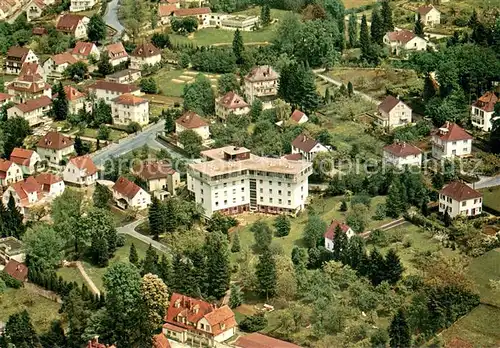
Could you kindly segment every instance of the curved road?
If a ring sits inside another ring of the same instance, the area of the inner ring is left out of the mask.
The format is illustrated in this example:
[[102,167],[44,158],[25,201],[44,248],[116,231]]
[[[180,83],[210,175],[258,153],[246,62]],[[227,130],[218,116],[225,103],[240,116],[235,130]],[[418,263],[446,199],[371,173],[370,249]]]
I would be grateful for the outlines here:
[[125,29],[119,21],[118,18],[118,12],[117,14],[119,2],[118,0],[113,0],[107,4],[107,9],[105,14],[103,18],[106,24],[112,27],[117,30],[117,35],[116,33],[115,38],[119,38]]
[[139,233],[134,229],[147,219],[145,218],[132,222],[133,223],[117,228],[117,233],[122,234],[126,234],[131,236],[147,244],[151,244],[153,248],[154,248],[164,253],[169,254],[171,250],[166,246],[159,242],[154,240],[148,236]]

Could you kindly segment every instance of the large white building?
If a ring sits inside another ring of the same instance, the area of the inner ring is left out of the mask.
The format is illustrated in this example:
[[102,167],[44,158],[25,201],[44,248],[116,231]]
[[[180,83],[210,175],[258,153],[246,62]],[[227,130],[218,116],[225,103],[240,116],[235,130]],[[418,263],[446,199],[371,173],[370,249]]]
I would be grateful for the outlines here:
[[486,132],[491,131],[493,127],[493,117],[495,104],[497,103],[499,98],[497,96],[494,92],[488,91],[482,96],[474,103],[472,104],[471,113],[471,122],[473,126],[481,129]]
[[444,213],[447,211],[449,215],[453,218],[459,215],[468,216],[474,216],[482,214],[482,194],[461,181],[454,181],[443,188],[439,193],[439,212]]
[[278,86],[279,74],[269,65],[256,67],[250,71],[251,72],[244,77],[244,92],[247,100],[251,105],[256,98],[257,98],[263,101],[264,104],[269,104],[269,101],[275,98],[278,92]]
[[308,195],[308,178],[312,173],[312,164],[301,161],[289,161],[285,159],[266,158],[253,155],[248,149],[231,146],[213,149],[202,152],[202,156],[206,161],[188,165],[187,184],[188,190],[195,196],[195,200],[203,207],[205,215],[209,217],[215,212],[219,211],[224,214],[235,214],[247,211],[269,213],[283,213],[295,215],[304,208]]
[[97,99],[103,99],[108,105],[112,105],[114,99],[124,94],[132,94],[137,96],[141,95],[140,88],[134,85],[128,84],[124,84],[101,80],[99,80],[92,85],[88,87],[89,94],[94,94]]
[[123,125],[128,125],[133,122],[135,122],[143,126],[149,124],[149,104],[148,100],[138,97],[132,94],[123,94],[113,100],[112,105],[112,116],[114,124]]
[[95,0],[71,0],[70,11],[71,12],[76,12],[85,11],[89,9],[91,9],[95,6],[96,2]]
[[416,166],[420,167],[422,163],[422,151],[417,147],[412,145],[405,142],[396,142],[383,148],[383,159],[386,164],[390,164],[398,168],[402,168],[405,166]]
[[473,137],[462,128],[454,123],[447,122],[432,135],[432,156],[435,158],[440,160],[446,158],[469,156],[472,150],[472,141]]

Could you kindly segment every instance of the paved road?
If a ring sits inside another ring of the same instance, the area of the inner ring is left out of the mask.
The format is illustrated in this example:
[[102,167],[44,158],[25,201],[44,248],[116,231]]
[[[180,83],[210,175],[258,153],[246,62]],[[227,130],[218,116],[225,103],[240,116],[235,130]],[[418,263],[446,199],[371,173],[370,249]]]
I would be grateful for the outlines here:
[[117,232],[121,234],[126,234],[135,238],[147,244],[151,244],[154,248],[164,253],[170,253],[170,249],[163,244],[159,242],[154,240],[148,236],[139,233],[134,229],[147,219],[143,218],[132,223],[121,227],[117,228]]
[[106,24],[112,27],[117,30],[117,35],[116,33],[115,38],[120,38],[122,33],[125,29],[119,21],[118,18],[118,12],[117,14],[119,0],[113,0],[107,4],[107,10],[103,18]]
[[498,176],[490,177],[481,177],[481,179],[477,182],[473,184],[473,188],[478,189],[488,188],[489,187],[500,186],[500,175],[496,175]]

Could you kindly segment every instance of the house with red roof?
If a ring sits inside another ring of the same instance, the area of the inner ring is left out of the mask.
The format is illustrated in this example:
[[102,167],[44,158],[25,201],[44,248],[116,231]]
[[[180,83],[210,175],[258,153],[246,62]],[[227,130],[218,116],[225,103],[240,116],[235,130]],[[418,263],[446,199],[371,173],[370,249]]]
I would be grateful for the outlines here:
[[439,192],[439,212],[443,213],[447,212],[453,218],[459,215],[466,216],[474,216],[482,214],[482,194],[468,185],[461,181],[453,181],[447,185],[441,190]]
[[275,98],[278,92],[278,85],[279,75],[270,65],[256,66],[244,77],[244,93],[247,101],[251,104],[257,98],[263,102],[265,107],[270,107],[270,101]]
[[76,42],[75,47],[72,49],[71,54],[78,60],[83,60],[87,61],[92,58],[97,61],[100,57],[100,53],[101,53],[95,44],[96,43],[89,42],[80,41]]
[[112,100],[112,104],[111,104],[113,124],[124,125],[128,125],[134,121],[142,126],[149,124],[149,102],[148,100],[129,93],[127,93],[119,96]]
[[328,152],[329,149],[316,140],[303,133],[298,136],[292,141],[291,146],[292,150],[292,154],[301,154],[303,159],[309,162],[312,162],[314,158],[318,153],[323,152]]
[[333,252],[335,234],[338,228],[340,228],[346,235],[348,239],[349,239],[356,234],[355,233],[348,225],[344,223],[334,219],[328,227],[325,233],[324,234],[325,248],[331,252]]
[[63,172],[64,181],[70,184],[81,186],[89,186],[95,184],[98,178],[98,169],[92,160],[89,156],[78,156],[70,159],[67,164]]
[[199,24],[199,28],[206,27],[210,25],[211,10],[209,7],[189,7],[185,8],[179,8],[173,11],[173,17],[183,18],[186,17],[193,17],[197,19]]
[[161,62],[161,50],[149,42],[143,42],[136,47],[130,54],[130,69],[140,70],[144,67],[149,65],[153,66]]
[[43,123],[43,117],[47,115],[50,111],[52,106],[52,100],[44,95],[38,98],[27,100],[26,102],[19,104],[13,106],[7,110],[7,117],[9,118],[20,117],[28,121],[29,125],[32,127]]
[[28,267],[24,264],[17,261],[11,258],[2,271],[8,274],[12,277],[22,282],[26,282],[28,277]]
[[427,27],[433,27],[440,24],[440,17],[441,13],[431,4],[429,5],[420,6],[417,10],[415,16],[415,21],[419,20],[418,19],[419,14],[420,15],[420,19],[423,25]]
[[225,341],[232,337],[236,334],[237,326],[234,312],[226,305],[218,307],[202,300],[188,297],[178,293],[173,293],[171,297],[163,327],[163,333],[169,337],[171,337],[180,342],[196,342],[196,345],[214,347],[220,342]]
[[472,144],[473,137],[462,128],[455,123],[447,122],[432,134],[432,156],[437,159],[440,160],[444,158],[462,157],[471,156]]
[[149,193],[133,182],[124,177],[120,176],[112,188],[113,197],[118,207],[123,208],[121,209],[133,208],[141,210],[146,208],[150,205],[151,201],[151,197]]
[[108,45],[104,47],[103,52],[105,54],[107,53],[110,59],[110,61],[111,65],[116,66],[127,61],[129,58],[128,54],[125,49],[122,43],[121,42],[117,42]]
[[209,124],[205,121],[198,115],[194,112],[190,111],[187,111],[180,117],[175,121],[175,131],[176,135],[180,135],[183,131],[188,130],[192,130],[198,134],[202,139],[204,141],[210,139]]
[[41,173],[34,177],[36,181],[40,184],[41,190],[45,196],[50,197],[55,197],[59,196],[63,194],[65,189],[65,184],[63,180],[60,176],[55,175],[51,173]]
[[163,191],[167,192],[171,195],[176,195],[176,191],[180,186],[181,182],[179,172],[175,171],[170,164],[158,161],[154,162],[140,162],[133,167],[131,172],[136,176],[143,180],[146,183],[148,191],[153,193],[153,195],[160,199],[163,197],[159,197],[154,193]]
[[64,53],[57,54],[50,57],[43,63],[43,67],[47,75],[55,79],[58,79],[62,77],[65,70],[71,65],[78,61],[71,53],[67,52],[62,52]]
[[[35,99],[44,95],[50,98],[52,97],[52,86],[45,82],[45,77],[46,75],[43,69],[36,63],[25,63],[21,69],[21,75],[15,79],[6,86],[7,92],[14,96],[14,101],[18,103],[22,103],[30,99]],[[44,72],[42,74],[38,73],[42,71]]]
[[151,348],[171,348],[171,345],[167,337],[163,333],[159,333],[159,334],[153,336],[153,347]]
[[290,121],[294,123],[299,124],[306,123],[308,120],[308,116],[303,112],[298,109],[295,109],[292,113],[290,117]]
[[123,94],[132,94],[136,96],[141,96],[140,87],[130,84],[125,84],[107,81],[102,80],[98,80],[92,85],[88,87],[88,91],[90,94],[94,94],[97,99],[103,99],[108,105],[112,105],[114,99]]
[[234,344],[238,348],[302,348],[295,344],[285,341],[281,340],[262,334],[258,332],[255,332],[247,335],[243,335],[238,338]]
[[14,96],[6,93],[0,93],[0,107],[2,107],[7,104],[12,102],[13,104],[14,100]]
[[35,173],[41,164],[41,159],[37,152],[33,150],[31,150],[20,148],[14,148],[10,156],[10,160],[18,165],[21,169],[24,175],[31,175]]
[[159,4],[157,12],[159,20],[162,25],[166,25],[170,24],[170,20],[173,13],[175,11],[180,8],[180,4],[181,3],[178,2],[174,3],[161,3]]
[[38,63],[38,58],[32,50],[26,47],[11,46],[8,51],[4,62],[5,70],[5,74],[13,74],[17,75],[19,74],[24,63],[31,62]]
[[42,65],[37,62],[25,62],[22,66],[21,70],[19,75],[21,76],[25,75],[32,76],[40,75],[45,81],[46,79],[46,75],[45,70],[44,70]]
[[23,180],[23,174],[21,168],[15,163],[11,161],[3,159],[0,159],[0,186],[6,186],[13,183]]
[[391,95],[389,95],[379,104],[377,109],[378,111],[375,115],[376,118],[375,123],[379,126],[391,130],[397,127],[408,125],[412,122],[412,109],[406,104],[397,98]]
[[405,142],[397,141],[392,144],[388,145],[383,148],[383,157],[384,163],[392,165],[398,168],[404,168],[404,166],[416,166],[420,167],[422,163],[422,151],[417,147]]
[[49,165],[56,166],[56,167],[60,166],[63,161],[66,160],[75,152],[74,147],[74,141],[60,133],[55,131],[50,131],[43,137],[38,141],[37,146],[37,151],[40,156],[42,160],[48,161]]
[[56,30],[61,32],[72,36],[78,40],[83,40],[87,39],[87,26],[90,20],[88,17],[74,14],[62,14],[57,21]]
[[492,91],[488,91],[472,104],[471,111],[471,122],[474,127],[481,129],[486,132],[491,131],[493,127],[493,121],[496,121],[493,117],[495,104],[499,101],[499,96]]
[[398,55],[404,51],[425,51],[429,44],[427,40],[406,29],[398,30],[392,32],[388,32],[384,35],[383,40],[384,44],[389,47],[391,54]]
[[244,99],[234,92],[232,91],[216,99],[215,108],[215,112],[218,117],[223,120],[227,119],[230,114],[239,115],[247,115],[250,111],[250,105],[246,103]]
[[[69,113],[73,114],[77,114],[81,110],[85,108],[89,112],[92,108],[92,103],[87,100],[87,95],[81,92],[73,86],[69,85],[65,85],[63,88],[68,102],[68,109]],[[56,94],[54,97],[58,96]]]

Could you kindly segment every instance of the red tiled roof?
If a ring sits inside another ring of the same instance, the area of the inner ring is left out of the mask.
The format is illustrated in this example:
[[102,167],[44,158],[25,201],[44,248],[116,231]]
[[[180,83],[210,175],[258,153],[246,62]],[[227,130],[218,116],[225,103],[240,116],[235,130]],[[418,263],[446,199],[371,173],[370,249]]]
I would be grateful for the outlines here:
[[494,110],[495,105],[498,101],[499,99],[495,93],[491,91],[488,91],[476,101],[473,105],[474,106],[486,112],[493,112]]
[[461,201],[478,198],[482,197],[482,194],[461,181],[454,181],[444,187],[439,193],[460,202]]
[[14,148],[11,154],[10,155],[10,161],[22,166],[29,166],[31,158],[34,152],[33,150],[24,149],[20,148]]
[[62,178],[58,176],[51,173],[42,173],[36,176],[35,175],[35,179],[40,185],[44,186],[47,185],[49,186],[62,181]]
[[72,64],[76,63],[78,60],[75,58],[69,52],[65,52],[63,53],[54,55],[51,57],[55,64],[57,65],[66,64],[64,63]]
[[177,8],[175,4],[160,4],[158,7],[158,15],[161,17],[165,17],[170,16],[173,12],[177,10]]
[[0,93],[0,102],[4,102],[5,101],[13,98],[15,96],[8,94],[4,93]]
[[131,56],[139,57],[144,58],[151,57],[159,55],[161,55],[161,50],[159,49],[151,43],[147,42],[145,42],[137,46],[131,54]]
[[80,169],[86,169],[86,174],[89,176],[94,174],[98,172],[98,169],[92,160],[89,156],[78,156],[80,157],[75,157],[70,159],[70,163],[71,163]]
[[301,111],[297,109],[293,111],[290,118],[294,121],[298,123],[305,114]]
[[245,77],[245,79],[246,79],[253,82],[268,81],[276,80],[280,77],[279,76],[270,65],[264,65],[263,66],[259,66],[252,69]]
[[110,58],[111,59],[121,58],[124,57],[128,57],[128,55],[122,43],[121,42],[117,42],[106,46],[104,51],[107,51]]
[[146,163],[140,163],[133,168],[134,174],[140,177],[145,180],[150,180],[162,178],[167,178],[168,176],[176,173],[176,171],[168,164],[160,162],[150,162]]
[[396,142],[392,144],[384,147],[383,150],[388,152],[392,154],[397,157],[404,157],[412,155],[418,155],[422,153],[422,151],[417,147],[412,145],[405,142]]
[[30,112],[37,109],[41,108],[46,107],[52,104],[52,100],[46,96],[44,95],[40,97],[35,99],[31,99],[27,101],[24,103],[15,105],[14,107],[18,109],[24,113]]
[[293,161],[297,161],[302,160],[302,154],[300,153],[297,153],[293,154],[288,154],[283,156],[283,158],[289,160]]
[[77,41],[71,53],[74,55],[88,56],[91,53],[92,49],[95,45],[96,44],[89,42],[87,42]]
[[401,102],[401,103],[403,102],[391,95],[387,96],[378,106],[379,111],[381,110],[387,113],[388,113]]
[[153,348],[170,348],[171,346],[168,339],[163,333],[159,333],[159,334],[153,336]]
[[86,95],[77,90],[75,87],[69,85],[65,85],[63,88],[66,95],[66,99],[70,101],[73,101],[81,99],[86,97]]
[[301,150],[305,152],[310,152],[318,143],[315,139],[311,138],[304,134],[301,134],[295,138],[292,142],[292,146]]
[[120,177],[116,182],[112,188],[113,190],[130,199],[132,199],[141,189],[138,185],[132,182],[124,177]]
[[388,37],[390,41],[396,41],[400,42],[404,44],[408,43],[411,40],[417,36],[411,31],[407,30],[398,30],[400,31],[395,31],[387,33]]
[[300,348],[300,346],[281,340],[267,336],[257,332],[239,337],[235,343],[235,346],[239,348]]
[[185,128],[189,129],[193,129],[208,126],[208,123],[207,123],[198,115],[195,112],[189,111],[185,113],[182,116],[176,120],[176,123],[181,125]]
[[18,58],[22,61],[24,61],[30,50],[30,49],[26,47],[12,46],[14,47],[10,47],[7,53],[7,59],[14,58]]
[[232,91],[227,93],[218,100],[218,104],[219,104],[227,108],[232,109],[248,107],[249,105],[244,101],[242,97],[241,97]]
[[140,90],[140,88],[134,85],[130,84],[124,84],[113,82],[101,80],[98,80],[97,82],[87,88],[92,89],[100,89],[104,90],[117,92],[122,93],[131,93]]
[[51,149],[56,150],[60,150],[74,145],[74,141],[60,133],[54,131],[50,131],[42,138],[41,138],[37,144],[37,147]]
[[201,7],[199,8],[191,8],[177,9],[174,11],[174,15],[179,17],[186,16],[193,16],[211,13],[211,9],[208,7]]
[[40,66],[38,63],[30,62],[25,62],[27,63],[23,63],[20,73],[20,76],[27,76],[38,75],[40,79],[41,77],[38,73],[39,68],[40,70]]
[[71,33],[74,33],[79,23],[84,17],[84,16],[73,14],[63,14],[59,19],[57,23],[56,29],[60,31]]
[[8,160],[2,159],[0,159],[0,173],[3,175],[0,175],[0,178],[5,178],[5,175],[6,173],[9,169],[12,166],[13,162]]
[[329,226],[324,234],[324,237],[330,240],[333,240],[335,235],[335,231],[338,225],[341,229],[344,233],[348,233],[347,232],[350,228],[347,224],[339,222],[339,221],[334,219]]
[[434,6],[430,5],[428,6],[421,6],[416,10],[423,16],[424,16],[429,13],[433,8],[434,10]]
[[435,132],[434,131],[434,136],[438,137],[443,141],[448,141],[467,140],[474,138],[469,134],[461,127],[454,123],[447,122]]
[[32,30],[32,34],[37,35],[43,35],[47,34],[47,30],[43,27],[34,27]]
[[28,268],[23,264],[13,259],[11,259],[7,264],[4,269],[3,271],[5,272],[14,278],[18,280],[23,282],[27,280],[28,272]]
[[147,100],[128,93],[121,95],[114,99],[113,100],[114,103],[125,105],[130,105],[132,106],[141,104],[149,102]]

